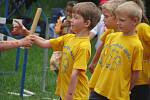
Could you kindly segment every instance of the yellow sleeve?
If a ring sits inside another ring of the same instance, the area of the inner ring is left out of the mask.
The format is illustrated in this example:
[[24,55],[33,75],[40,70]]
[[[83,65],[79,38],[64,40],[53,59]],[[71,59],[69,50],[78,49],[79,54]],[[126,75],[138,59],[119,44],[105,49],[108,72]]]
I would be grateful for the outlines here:
[[132,62],[132,69],[133,71],[138,70],[142,70],[142,66],[143,54],[143,48],[141,44],[140,46],[138,46],[134,49],[133,53]]
[[104,42],[105,42],[106,38],[109,34],[113,32],[113,30],[112,29],[108,29],[101,35],[100,40]]
[[60,37],[54,39],[50,39],[50,44],[52,45],[52,49],[55,51],[62,51],[64,43],[64,39],[65,41],[64,36],[60,36]]
[[150,45],[150,26],[148,24],[144,23],[140,23],[136,28],[138,34],[140,39],[143,39],[141,40],[149,42]]

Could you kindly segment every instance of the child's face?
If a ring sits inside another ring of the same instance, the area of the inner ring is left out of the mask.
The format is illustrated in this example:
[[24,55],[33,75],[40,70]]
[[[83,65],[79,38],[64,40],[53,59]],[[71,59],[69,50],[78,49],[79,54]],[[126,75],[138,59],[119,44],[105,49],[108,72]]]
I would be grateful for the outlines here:
[[136,20],[132,18],[131,18],[126,14],[128,13],[118,13],[117,15],[116,13],[117,21],[118,30],[127,34],[133,32],[135,28],[136,24]]
[[106,9],[102,9],[102,12],[104,16],[104,20],[105,26],[109,29],[116,29],[117,27],[117,23],[116,18],[113,13],[112,13],[108,10]]
[[84,29],[88,27],[85,20],[84,19],[80,14],[73,13],[72,15],[71,24],[71,30],[76,33],[79,33],[80,32]]

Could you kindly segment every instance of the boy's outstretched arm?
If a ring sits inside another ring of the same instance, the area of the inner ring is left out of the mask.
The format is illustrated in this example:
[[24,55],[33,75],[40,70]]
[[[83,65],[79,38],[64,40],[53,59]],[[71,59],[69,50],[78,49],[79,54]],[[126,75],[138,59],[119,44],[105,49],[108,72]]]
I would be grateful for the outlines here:
[[36,45],[37,45],[42,48],[51,48],[50,40],[47,40],[41,37],[35,35],[31,35],[31,37]]
[[71,77],[70,84],[68,88],[68,90],[65,100],[73,100],[73,96],[76,88],[76,86],[78,82],[78,77],[80,73],[81,70],[80,70],[74,69],[76,70],[73,70]]

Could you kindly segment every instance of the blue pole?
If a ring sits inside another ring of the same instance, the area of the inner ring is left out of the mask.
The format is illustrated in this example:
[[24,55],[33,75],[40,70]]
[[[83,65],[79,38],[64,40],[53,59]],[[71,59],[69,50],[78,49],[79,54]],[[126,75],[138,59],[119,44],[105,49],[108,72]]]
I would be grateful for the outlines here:
[[[9,0],[5,0],[5,18],[8,18],[9,16],[9,12],[8,14],[9,8]],[[4,27],[8,34],[11,36],[10,32],[7,26],[5,24]]]
[[9,0],[5,0],[5,18],[8,18],[8,10],[9,4]]
[[16,65],[15,70],[17,73],[19,66],[20,52],[20,48],[17,48],[16,59],[15,67]]
[[[0,0],[0,8],[1,9],[2,9],[1,4],[2,4],[2,0]],[[2,12],[0,9],[0,15],[1,16],[2,16],[1,12]]]
[[28,49],[25,49],[24,54],[24,60],[22,72],[22,78],[21,83],[20,96],[23,97],[24,89],[25,80],[26,72],[27,59],[28,55]]

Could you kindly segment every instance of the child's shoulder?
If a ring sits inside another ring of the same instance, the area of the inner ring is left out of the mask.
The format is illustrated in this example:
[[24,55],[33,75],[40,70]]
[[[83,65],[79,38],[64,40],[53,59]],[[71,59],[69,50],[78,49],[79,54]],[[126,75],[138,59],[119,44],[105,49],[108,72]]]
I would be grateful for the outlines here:
[[141,23],[137,25],[136,30],[140,39],[146,39],[146,41],[148,41],[150,37],[150,26],[148,24],[144,23]]
[[108,34],[108,38],[109,37],[113,38],[121,35],[123,33],[121,32],[114,32],[110,34]]
[[137,28],[144,27],[150,27],[147,23],[139,23],[137,26]]
[[150,26],[148,24],[144,23],[139,23],[136,28],[137,31],[148,30],[150,30]]
[[71,33],[63,35],[63,37],[68,38],[75,37],[75,34],[72,34]]

